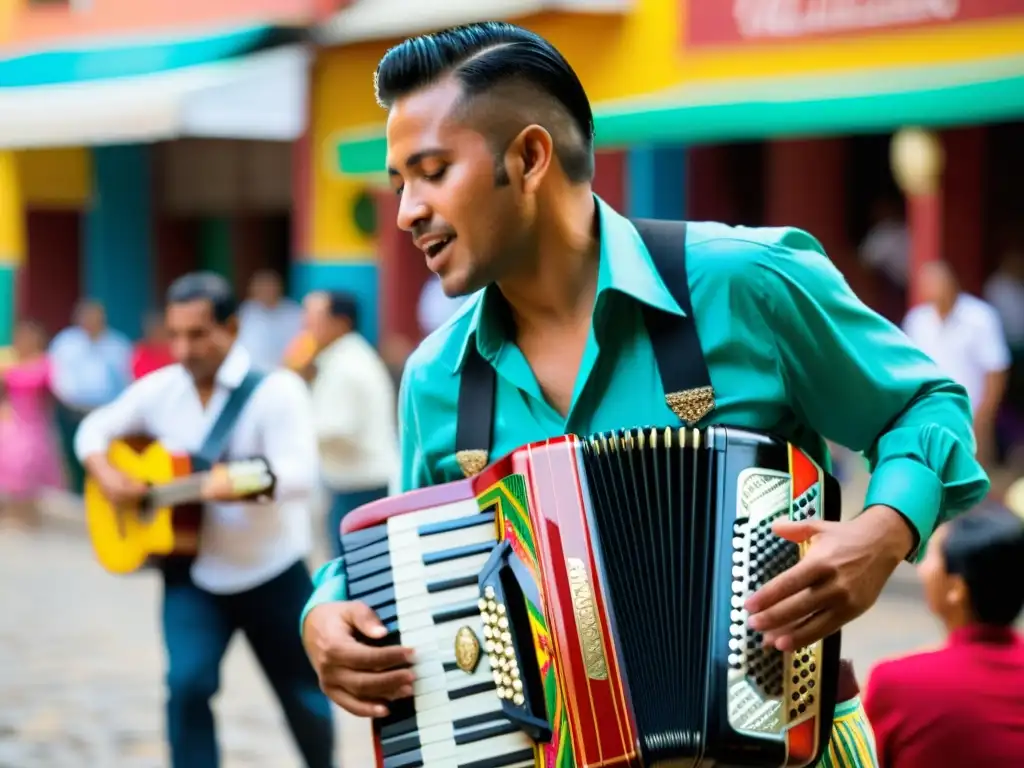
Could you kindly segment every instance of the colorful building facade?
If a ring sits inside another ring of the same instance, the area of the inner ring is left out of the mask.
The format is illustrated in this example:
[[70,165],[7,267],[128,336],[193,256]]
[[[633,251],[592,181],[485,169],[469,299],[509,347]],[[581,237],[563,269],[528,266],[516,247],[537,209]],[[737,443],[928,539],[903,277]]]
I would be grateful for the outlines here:
[[16,315],[41,320],[52,333],[68,321],[73,303],[83,297],[104,302],[112,325],[135,337],[169,279],[192,267],[205,266],[238,275],[266,265],[265,250],[289,251],[293,143],[306,132],[309,50],[305,37],[310,25],[345,6],[345,0],[184,0],[172,3],[141,3],[128,0],[0,0],[0,349],[8,342]]
[[945,214],[925,217],[973,290],[984,274],[988,209],[1001,205],[991,189],[1011,190],[1024,171],[1003,157],[995,175],[986,170],[995,146],[1017,146],[1024,136],[1004,131],[998,140],[981,126],[1024,119],[1024,0],[801,0],[789,4],[766,0],[496,0],[450,0],[433,4],[402,0],[185,0],[171,4],[105,0],[0,0],[0,195],[0,348],[8,341],[15,311],[60,325],[76,297],[104,299],[115,326],[136,335],[144,313],[172,277],[196,266],[218,269],[242,283],[246,274],[285,253],[292,294],[322,287],[346,288],[360,297],[365,335],[377,341],[418,337],[414,307],[427,272],[421,256],[394,224],[397,202],[384,177],[384,113],[374,101],[372,73],[384,50],[409,34],[482,18],[510,18],[550,38],[570,59],[595,103],[599,194],[629,215],[723,220],[736,223],[803,226],[815,234],[852,281],[856,272],[848,219],[860,158],[851,154],[851,136],[881,139],[908,125],[935,130],[945,148],[944,182],[933,196]]
[[[596,108],[598,155],[597,190],[608,200],[633,216],[710,218],[753,224],[794,224],[813,230],[840,266],[851,266],[845,171],[850,162],[844,140],[851,135],[884,135],[912,125],[935,129],[947,146],[945,184],[947,249],[976,290],[980,275],[982,162],[986,139],[973,127],[1024,118],[1024,0],[978,0],[974,2],[906,0],[777,3],[770,0],[638,0],[616,3],[556,2],[531,4],[552,9],[521,16],[522,3],[496,3],[494,9],[457,1],[442,17],[414,2],[379,0],[351,5],[325,26],[312,80],[307,212],[298,219],[301,256],[295,267],[306,285],[336,284],[358,289],[369,309],[379,310],[382,335],[417,336],[414,304],[427,271],[405,235],[394,231],[395,200],[384,188],[384,112],[373,102],[372,71],[383,52],[403,36],[450,23],[500,17],[501,5],[508,5],[510,18],[544,35],[564,52],[580,76]],[[744,159],[749,144],[758,143],[759,211],[752,217],[734,187],[747,170]],[[376,209],[377,228],[368,226],[371,201]]]

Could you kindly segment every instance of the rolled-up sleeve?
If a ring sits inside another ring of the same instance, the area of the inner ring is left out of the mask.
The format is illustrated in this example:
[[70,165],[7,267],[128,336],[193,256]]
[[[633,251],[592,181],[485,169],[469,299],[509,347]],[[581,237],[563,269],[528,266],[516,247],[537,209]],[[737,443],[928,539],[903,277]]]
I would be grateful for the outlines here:
[[824,437],[865,454],[872,472],[865,505],[884,505],[899,511],[915,528],[919,545],[912,557],[917,556],[937,525],[981,500],[989,490],[989,479],[976,459],[970,407],[965,389],[941,374],[932,360],[910,342],[906,335],[859,300],[812,236],[798,230],[786,230],[779,242],[766,248],[748,275],[766,314],[765,328],[777,346],[780,371],[786,383],[792,408],[801,420]]

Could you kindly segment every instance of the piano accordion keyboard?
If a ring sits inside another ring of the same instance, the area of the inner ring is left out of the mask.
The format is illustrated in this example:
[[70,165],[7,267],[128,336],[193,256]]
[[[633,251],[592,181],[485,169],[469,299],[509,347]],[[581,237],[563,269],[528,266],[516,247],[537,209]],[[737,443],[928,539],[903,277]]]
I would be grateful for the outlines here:
[[389,632],[381,644],[410,646],[416,653],[412,668],[416,676],[413,697],[393,704],[391,716],[375,721],[375,731],[380,741],[383,768],[534,768],[534,743],[503,715],[492,672],[482,652],[473,670],[463,671],[456,662],[456,635],[467,627],[482,646],[484,633],[479,606],[479,574],[497,540],[493,512],[481,513],[473,500],[390,517],[387,522],[343,536],[350,599],[364,601],[377,611]]

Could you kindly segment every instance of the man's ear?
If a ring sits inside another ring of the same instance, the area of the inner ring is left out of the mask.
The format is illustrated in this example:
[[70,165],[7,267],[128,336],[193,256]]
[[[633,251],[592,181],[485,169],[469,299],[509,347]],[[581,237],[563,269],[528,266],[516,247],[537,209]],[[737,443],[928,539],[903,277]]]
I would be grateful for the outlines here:
[[546,129],[539,125],[534,124],[526,127],[513,139],[506,153],[506,163],[512,183],[518,183],[524,193],[535,193],[549,171],[554,160],[553,139]]

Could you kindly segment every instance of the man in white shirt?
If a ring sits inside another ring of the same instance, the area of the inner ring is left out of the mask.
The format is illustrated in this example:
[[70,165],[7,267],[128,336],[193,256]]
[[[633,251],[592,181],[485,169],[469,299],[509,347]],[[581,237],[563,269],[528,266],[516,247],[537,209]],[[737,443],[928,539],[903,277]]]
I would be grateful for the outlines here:
[[396,418],[396,397],[392,376],[377,351],[355,330],[358,324],[357,303],[353,297],[343,292],[314,292],[305,299],[307,329],[321,351],[316,359],[316,374],[312,384],[313,406],[323,478],[332,498],[328,519],[328,536],[335,556],[340,555],[340,523],[346,514],[358,507],[386,496],[389,483],[397,473],[399,465]]
[[239,308],[239,342],[249,353],[255,367],[264,371],[270,371],[284,364],[286,351],[301,331],[302,321],[302,309],[298,303],[283,295],[283,287],[280,275],[270,270],[263,270],[256,273],[250,281],[249,297]]
[[[331,768],[333,733],[331,709],[293,631],[313,586],[304,559],[311,550],[310,502],[317,484],[317,458],[310,399],[304,382],[293,372],[278,370],[263,377],[241,409],[228,438],[223,459],[264,458],[276,480],[272,501],[244,501],[224,484],[212,484],[206,494],[198,555],[192,562],[167,562],[164,568],[163,631],[168,657],[167,727],[173,768],[216,768],[219,758],[210,700],[218,689],[221,659],[236,629],[243,631],[278,698],[307,768]],[[139,500],[147,488],[116,471],[106,459],[109,444],[120,437],[145,433],[172,451],[199,452],[233,391],[247,379],[252,365],[249,354],[236,342],[237,308],[229,283],[213,273],[194,273],[180,278],[168,289],[166,317],[172,352],[177,362],[133,383],[116,401],[89,414],[77,432],[75,449],[88,471],[115,503]]]
[[936,261],[925,264],[920,275],[922,303],[910,310],[904,320],[903,329],[912,340],[935,361],[943,372],[966,389],[972,406],[979,459],[989,461],[993,458],[996,416],[1005,390],[1010,362],[1010,354],[999,316],[992,306],[977,297],[961,292],[955,274],[946,262]]

